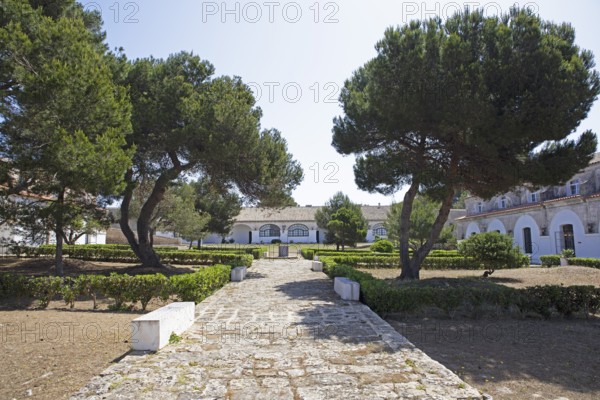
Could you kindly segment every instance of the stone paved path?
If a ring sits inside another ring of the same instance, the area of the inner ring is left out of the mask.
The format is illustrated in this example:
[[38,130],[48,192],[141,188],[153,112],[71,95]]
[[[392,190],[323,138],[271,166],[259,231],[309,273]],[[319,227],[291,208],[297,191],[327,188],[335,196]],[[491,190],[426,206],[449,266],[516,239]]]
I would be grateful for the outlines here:
[[479,392],[466,384],[450,371],[421,352],[366,306],[360,303],[343,301],[334,294],[332,281],[323,274],[312,272],[308,261],[262,260],[254,263],[243,283],[231,283],[197,306],[196,324],[185,334],[182,342],[168,346],[157,353],[131,353],[118,363],[110,367],[75,395],[73,399],[175,399],[180,400],[203,399],[394,399],[453,399],[482,398]]

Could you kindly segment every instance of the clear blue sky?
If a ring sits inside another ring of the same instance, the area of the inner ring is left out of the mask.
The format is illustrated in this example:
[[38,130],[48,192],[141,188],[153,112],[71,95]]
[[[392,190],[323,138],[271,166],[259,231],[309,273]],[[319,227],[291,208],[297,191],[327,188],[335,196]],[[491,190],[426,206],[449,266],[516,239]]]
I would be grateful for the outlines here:
[[[279,129],[288,141],[289,149],[302,165],[305,176],[304,182],[293,194],[299,205],[321,205],[337,191],[341,190],[356,202],[364,204],[388,204],[402,199],[403,191],[389,197],[359,191],[354,182],[353,170],[354,158],[339,156],[331,146],[332,119],[341,113],[337,100],[340,88],[352,72],[375,55],[374,46],[388,26],[402,24],[412,19],[429,18],[436,14],[444,18],[465,5],[484,7],[487,14],[505,12],[515,1],[446,2],[403,2],[391,0],[297,1],[225,1],[179,0],[175,1],[155,0],[118,1],[112,0],[79,1],[87,7],[101,10],[110,47],[123,47],[130,59],[152,56],[162,58],[181,50],[192,51],[216,66],[217,75],[239,75],[247,83],[251,83],[264,114],[262,127]],[[600,30],[597,19],[600,14],[600,4],[597,0],[565,2],[557,0],[516,2],[521,6],[533,7],[544,19],[572,23],[576,30],[578,46],[591,50],[600,61]],[[588,129],[600,131],[600,106],[597,101],[587,120],[582,123],[578,132]]]

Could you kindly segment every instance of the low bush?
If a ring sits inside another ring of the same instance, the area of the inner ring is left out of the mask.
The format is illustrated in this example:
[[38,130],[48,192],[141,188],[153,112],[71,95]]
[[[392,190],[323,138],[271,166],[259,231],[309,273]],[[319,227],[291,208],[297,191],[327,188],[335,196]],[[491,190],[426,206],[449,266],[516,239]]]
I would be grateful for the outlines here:
[[301,248],[301,254],[303,258],[309,260],[313,260],[314,258],[314,252],[316,252],[312,249]]
[[568,259],[569,266],[570,265],[579,266],[583,266],[587,267],[596,268],[600,269],[600,259],[596,258],[581,258],[573,257]]
[[214,265],[216,266],[207,267],[198,272],[192,274],[176,275],[171,277],[172,292],[177,296],[180,301],[192,301],[199,303],[211,294],[226,284],[230,281],[231,267],[226,265]]
[[370,250],[373,252],[382,253],[393,253],[394,251],[394,247],[392,243],[390,241],[386,240],[378,240],[370,246]]
[[[262,248],[253,248],[237,250],[228,253],[221,251],[201,251],[195,250],[181,251],[173,247],[158,247],[154,249],[162,262],[186,265],[203,265],[226,264],[237,266],[251,266],[253,259],[260,258]],[[64,247],[64,255],[76,259],[87,261],[118,262],[132,263],[139,262],[138,258],[130,247],[125,245],[78,245]],[[21,246],[12,250],[14,254],[20,257],[36,257],[53,256],[55,251],[55,245],[32,247]]]
[[133,280],[140,279],[126,274],[111,273],[103,282],[103,294],[107,297],[115,300],[113,307],[114,309],[119,310],[124,309],[124,303],[132,297],[130,293]]
[[542,264],[542,266],[549,267],[556,266],[560,266],[560,256],[558,255],[547,255],[543,256],[540,256],[540,260]]
[[30,297],[38,300],[38,307],[44,310],[48,306],[50,301],[58,294],[60,293],[63,285],[63,278],[57,277],[36,277],[30,279],[27,284],[27,289]]
[[143,275],[137,276],[129,282],[129,286],[127,296],[128,300],[133,303],[140,302],[143,310],[145,311],[148,303],[154,298],[160,298],[163,300],[167,300],[172,292],[170,280],[161,274],[155,274],[153,275]]
[[454,279],[428,280],[408,282],[395,286],[364,272],[360,272],[349,266],[337,264],[332,258],[324,258],[324,271],[332,278],[343,276],[358,282],[361,287],[361,300],[375,311],[382,314],[396,312],[415,313],[426,307],[434,307],[444,311],[449,316],[462,307],[473,312],[484,308],[507,311],[514,307],[524,313],[534,312],[546,318],[556,314],[566,316],[581,314],[586,316],[596,314],[600,309],[600,289],[592,286],[573,286],[569,287],[553,286],[543,286],[521,289],[511,288],[480,279]]
[[40,308],[46,308],[50,302],[60,294],[65,303],[73,307],[75,302],[78,298],[93,298],[95,310],[97,296],[101,295],[113,300],[112,309],[120,310],[128,308],[125,303],[135,303],[139,301],[143,311],[153,298],[167,299],[172,295],[176,296],[180,301],[189,301],[200,302],[230,281],[231,268],[229,265],[215,265],[203,268],[195,273],[172,276],[170,279],[161,274],[132,276],[125,274],[112,273],[108,276],[82,275],[75,278],[43,277],[26,277],[18,275],[0,274],[0,298],[32,298],[38,300]]
[[19,300],[30,297],[30,291],[28,285],[30,278],[21,275],[7,274],[0,274],[0,298],[8,298],[13,297]]
[[[344,264],[355,268],[372,269],[393,269],[401,267],[399,255],[390,256],[374,255],[361,257],[354,255],[349,256],[332,256],[320,257],[320,260],[329,260],[339,264]],[[455,270],[463,269],[468,270],[472,270],[485,269],[482,265],[469,258],[459,257],[427,257],[422,263],[421,268],[431,270],[444,270],[448,269]]]
[[471,236],[459,244],[459,254],[472,259],[483,266],[487,270],[484,276],[490,276],[496,269],[507,268],[519,268],[529,266],[529,258],[522,253],[519,247],[514,244],[511,236],[502,234],[494,231],[492,232],[487,232]]

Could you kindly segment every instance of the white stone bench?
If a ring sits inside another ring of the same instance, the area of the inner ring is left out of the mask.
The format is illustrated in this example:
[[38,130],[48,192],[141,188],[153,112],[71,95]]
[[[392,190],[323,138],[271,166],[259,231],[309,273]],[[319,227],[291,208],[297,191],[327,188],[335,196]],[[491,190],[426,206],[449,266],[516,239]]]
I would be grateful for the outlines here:
[[319,261],[313,261],[312,264],[312,268],[311,266],[312,271],[318,272],[322,272],[323,270],[323,263]]
[[247,267],[236,267],[231,270],[231,281],[234,282],[240,282],[244,280],[246,276],[247,271]]
[[172,333],[181,334],[192,326],[194,322],[195,306],[195,302],[177,302],[168,305],[132,320],[131,325],[132,333],[131,344],[132,350],[149,351],[157,351],[169,343],[169,340]]
[[356,282],[349,279],[345,277],[336,277],[334,280],[334,290],[343,300],[358,301],[360,294],[360,285]]

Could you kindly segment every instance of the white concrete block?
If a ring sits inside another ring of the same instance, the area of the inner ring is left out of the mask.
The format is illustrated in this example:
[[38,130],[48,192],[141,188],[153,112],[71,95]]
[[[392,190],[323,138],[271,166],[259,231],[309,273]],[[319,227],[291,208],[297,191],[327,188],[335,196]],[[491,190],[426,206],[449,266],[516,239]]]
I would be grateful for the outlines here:
[[312,264],[312,271],[318,272],[322,272],[323,270],[323,263],[319,261],[313,261]]
[[191,327],[194,324],[195,302],[176,302],[168,305],[132,320],[131,325],[132,333],[131,346],[133,350],[150,351],[156,351],[168,344],[170,336],[173,332],[179,335]]
[[269,252],[264,252],[263,254],[263,258],[268,258],[269,256]]
[[356,282],[344,277],[336,277],[334,280],[334,290],[343,300],[358,301],[360,294],[360,285]]
[[319,256],[318,255],[314,255],[313,257],[313,261],[319,261]]
[[236,267],[231,270],[231,281],[234,282],[240,282],[244,280],[246,273],[246,267]]

